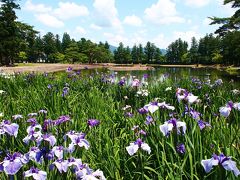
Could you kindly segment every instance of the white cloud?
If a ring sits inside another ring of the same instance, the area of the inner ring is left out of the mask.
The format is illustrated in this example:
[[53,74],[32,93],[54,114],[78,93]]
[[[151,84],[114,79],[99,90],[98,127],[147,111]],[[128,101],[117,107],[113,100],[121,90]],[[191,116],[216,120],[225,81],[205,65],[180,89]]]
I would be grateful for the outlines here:
[[175,7],[176,5],[175,3],[170,0],[157,0],[159,1],[155,4],[151,4],[153,5],[149,8],[145,9],[144,13],[146,18],[153,23],[158,24],[166,24],[177,23],[181,23],[185,22],[185,19],[177,15],[177,11]]
[[79,5],[73,2],[59,2],[58,6],[60,6],[56,9],[54,9],[53,14],[57,16],[59,18],[65,20],[70,19],[76,17],[84,16],[88,16],[89,14],[88,8],[82,5]]
[[210,2],[210,0],[185,0],[185,4],[192,7],[202,7],[208,5]]
[[95,24],[91,24],[90,27],[91,28],[95,30],[101,30],[103,28],[99,26],[98,26]]
[[75,30],[75,33],[84,34],[86,34],[86,30],[83,28],[79,26],[77,26]]
[[130,15],[132,16],[126,16],[123,22],[123,23],[133,26],[141,26],[142,25],[142,21],[139,17],[135,15]]
[[125,46],[128,45],[128,39],[127,37],[120,34],[106,33],[103,34],[104,36],[111,45],[118,46],[121,41]]
[[33,4],[31,0],[27,0],[25,4],[24,5],[23,9],[27,10],[28,11],[32,11],[36,13],[46,13],[51,11],[52,9],[52,8],[47,6],[44,4]]
[[189,18],[186,22],[189,24],[193,23],[192,22],[191,18],[190,20]]
[[167,47],[171,42],[171,40],[167,39],[164,34],[160,33],[162,34],[159,34],[152,39],[151,42],[153,42],[157,47],[162,48],[167,48]]
[[188,43],[190,47],[192,37],[196,37],[194,38],[199,39],[203,36],[202,35],[195,31],[191,30],[189,31],[182,32],[180,31],[174,31],[173,34],[173,41],[178,40],[176,39],[181,38],[183,40],[188,42]]
[[118,12],[116,7],[115,6],[115,0],[95,0],[93,4],[93,5],[95,9],[95,16],[97,21],[96,24],[97,25],[101,27],[113,27],[120,31],[124,30],[123,29],[120,21],[118,18]]
[[55,17],[47,13],[43,13],[45,14],[38,14],[34,16],[37,18],[38,22],[39,21],[45,25],[51,27],[56,28],[60,28],[64,26],[64,23]]

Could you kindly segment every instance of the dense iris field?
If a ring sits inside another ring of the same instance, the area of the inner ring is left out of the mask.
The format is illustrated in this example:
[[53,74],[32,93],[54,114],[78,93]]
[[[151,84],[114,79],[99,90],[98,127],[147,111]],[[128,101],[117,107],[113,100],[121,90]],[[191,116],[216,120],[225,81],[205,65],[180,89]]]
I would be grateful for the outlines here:
[[31,176],[35,179],[141,179],[235,179],[239,176],[240,144],[240,91],[235,87],[234,82],[223,82],[219,80],[211,81],[206,79],[200,80],[196,78],[173,81],[169,79],[167,74],[163,75],[162,82],[156,83],[148,83],[148,74],[143,77],[133,77],[129,75],[119,77],[115,74],[96,73],[89,75],[83,75],[79,72],[73,72],[70,67],[65,73],[55,75],[51,74],[17,74],[9,76],[0,75],[0,179],[20,179]]

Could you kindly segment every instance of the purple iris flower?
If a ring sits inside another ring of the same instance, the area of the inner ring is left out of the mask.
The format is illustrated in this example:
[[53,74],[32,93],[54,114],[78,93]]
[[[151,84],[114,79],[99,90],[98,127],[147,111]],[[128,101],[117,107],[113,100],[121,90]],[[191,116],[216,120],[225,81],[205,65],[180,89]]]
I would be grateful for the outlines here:
[[161,108],[171,110],[175,110],[175,107],[173,106],[169,106],[171,105],[164,103],[166,102],[161,102],[163,103],[158,103],[158,106]]
[[42,128],[44,132],[45,130],[45,133],[48,129],[53,123],[54,122],[50,119],[46,119],[45,121],[44,119],[43,127]]
[[177,95],[178,102],[184,101],[190,104],[191,104],[198,101],[198,96],[194,96],[193,94],[188,92],[186,89],[178,88],[176,92],[176,97]]
[[66,115],[62,115],[64,116],[60,116],[57,120],[53,121],[53,124],[56,126],[66,122],[70,121],[70,117]]
[[55,156],[59,158],[57,159],[62,159],[63,157],[64,147],[62,146],[55,146],[52,148],[52,152],[56,155]]
[[41,150],[37,147],[31,147],[29,153],[28,151],[29,159],[38,163],[41,163],[42,161],[41,156],[42,158],[41,154]]
[[131,86],[134,87],[139,87],[140,85],[140,80],[138,79],[134,79],[132,82]]
[[25,159],[23,155],[21,153],[15,152],[15,153],[11,155],[12,154],[9,154],[7,155],[2,163],[2,166],[5,173],[9,175],[13,175],[17,173],[21,168],[22,166],[28,162],[28,159]]
[[182,143],[178,144],[176,147],[176,151],[180,154],[185,154],[186,148],[185,150],[185,145]]
[[28,144],[30,140],[32,141],[36,141],[39,146],[42,140],[43,140],[41,131],[42,129],[41,125],[37,124],[34,124],[30,126],[27,129],[27,131],[28,135],[23,139],[24,143]]
[[86,164],[83,164],[78,170],[76,173],[77,178],[84,179],[97,179],[106,180],[106,179],[102,171],[98,170],[93,172]]
[[215,81],[215,85],[218,86],[219,86],[223,83],[222,79],[219,79]]
[[77,70],[76,74],[79,75],[81,74],[81,70]]
[[29,113],[28,116],[30,117],[34,117],[38,115],[37,113]]
[[201,120],[198,121],[198,125],[201,131],[203,129],[206,127],[211,127],[211,125],[207,122],[205,122]]
[[236,165],[236,162],[231,160],[231,157],[228,157],[226,156],[222,153],[218,156],[215,154],[214,153],[211,159],[203,160],[201,162],[202,166],[203,166],[206,173],[208,173],[212,170],[213,166],[217,166],[219,165],[225,169],[226,170],[233,171],[233,173],[234,173],[236,177],[240,175],[240,172]]
[[49,160],[53,160],[55,156],[54,157],[54,152],[53,151],[49,151],[45,154],[45,158],[47,158]]
[[68,67],[66,71],[66,72],[70,72],[74,69],[72,67]]
[[68,164],[68,167],[74,166],[75,167],[78,169],[80,169],[83,164],[81,159],[72,158],[68,158],[70,159],[66,160]]
[[126,118],[127,117],[132,118],[133,117],[133,113],[129,112],[125,112],[124,114]]
[[68,166],[68,161],[67,160],[59,159],[54,162],[53,163],[57,168],[60,173],[65,172],[67,172]]
[[152,102],[144,106],[145,110],[146,109],[151,113],[153,113],[159,109],[158,102]]
[[47,173],[44,171],[38,169],[34,167],[32,167],[27,171],[25,171],[23,175],[25,176],[23,177],[31,177],[32,175],[33,179],[38,180],[43,180],[47,179]]
[[37,122],[36,118],[31,118],[26,121],[29,123],[31,123],[31,126],[35,126],[37,123]]
[[181,133],[180,128],[182,129],[182,133],[185,134],[186,130],[186,123],[184,122],[178,121],[174,118],[171,119],[167,121],[162,125],[160,125],[160,130],[164,135],[165,136],[169,136],[170,132],[174,130],[174,129],[177,130],[178,134]]
[[18,124],[14,123],[12,123],[8,120],[3,120],[0,124],[0,135],[3,134],[7,133],[8,134],[11,136],[13,136],[17,137],[19,126]]
[[150,76],[148,74],[144,74],[143,77],[145,79],[146,79]]
[[36,155],[36,162],[40,162],[40,164],[43,158],[46,159],[50,160],[54,159],[54,155],[51,151],[50,152],[48,148],[44,147],[39,151],[41,152],[37,152]]
[[121,79],[118,83],[120,86],[124,86],[126,82],[125,83],[125,79]]
[[126,149],[130,156],[134,155],[138,150],[140,148],[143,150],[148,152],[149,155],[151,152],[151,150],[148,144],[143,142],[140,138],[138,139],[133,143],[130,143],[130,146],[127,146]]
[[68,148],[68,150],[71,154],[75,149],[75,145],[78,145],[80,147],[84,147],[85,149],[89,149],[90,145],[88,141],[85,138],[85,134],[83,133],[78,133],[74,131],[69,131],[71,132],[66,133],[66,137],[67,135],[71,140],[72,141]]
[[234,107],[235,109],[240,111],[240,103],[238,102],[239,103],[234,103],[233,105],[233,109]]
[[235,108],[234,103],[231,101],[230,101],[224,106],[219,108],[220,115],[225,117],[226,118],[229,116],[232,109]]
[[141,134],[145,136],[147,135],[147,132],[141,129],[139,132],[139,134]]
[[171,110],[174,110],[175,108],[174,106],[170,106],[170,105],[165,103],[165,102],[160,103],[156,101],[155,101],[153,102],[152,102],[144,106],[144,109],[147,109],[150,113],[154,113],[156,111],[160,108]]
[[54,136],[50,134],[46,134],[44,135],[43,136],[43,140],[48,141],[51,146],[54,146],[56,142],[56,140],[55,136]]
[[63,97],[67,96],[69,92],[69,87],[65,87],[63,88],[62,97]]
[[95,119],[89,119],[87,122],[87,123],[90,127],[94,127],[99,125],[100,123],[100,121]]
[[12,116],[13,120],[15,120],[22,119],[24,117],[22,115],[18,114]]
[[200,119],[200,115],[202,115],[200,113],[192,109],[190,111],[190,115],[191,115],[193,119],[198,120]]
[[142,108],[138,109],[138,112],[141,114],[147,114],[148,113],[148,109],[146,108]]
[[47,110],[42,109],[38,111],[40,112],[38,113],[43,114],[47,114]]
[[53,85],[49,84],[47,86],[48,89],[52,89]]
[[146,120],[145,124],[148,125],[155,123],[154,122],[153,118],[151,116],[147,116],[146,119]]

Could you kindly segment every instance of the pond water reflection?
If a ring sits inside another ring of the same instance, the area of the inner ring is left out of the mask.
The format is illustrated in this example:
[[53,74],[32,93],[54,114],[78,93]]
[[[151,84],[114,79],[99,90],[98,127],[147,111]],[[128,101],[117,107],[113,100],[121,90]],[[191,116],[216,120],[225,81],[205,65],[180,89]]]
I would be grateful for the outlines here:
[[[224,70],[220,70],[211,68],[192,68],[186,67],[188,68],[178,67],[160,67],[153,70],[141,71],[118,71],[116,72],[110,71],[110,73],[116,73],[119,78],[122,76],[128,76],[130,75],[140,79],[146,74],[148,75],[149,79],[149,81],[156,82],[162,81],[166,76],[171,79],[175,81],[177,81],[181,79],[187,79],[198,78],[202,80],[211,79],[209,80],[214,81],[218,79],[222,79],[224,83],[225,82],[233,81],[236,86],[240,88],[240,73],[236,74],[230,74]],[[103,69],[90,69],[88,70],[82,70],[83,75],[84,74],[90,74],[96,72],[106,72],[109,70]]]

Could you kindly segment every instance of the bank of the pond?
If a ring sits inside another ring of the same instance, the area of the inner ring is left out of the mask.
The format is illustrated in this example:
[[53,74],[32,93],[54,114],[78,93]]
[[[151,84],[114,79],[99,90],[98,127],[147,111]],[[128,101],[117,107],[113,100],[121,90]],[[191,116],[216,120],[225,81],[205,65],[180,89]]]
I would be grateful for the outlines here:
[[240,67],[228,66],[218,64],[210,65],[196,64],[186,65],[182,64],[174,65],[169,64],[165,65],[154,64],[150,64],[150,66],[155,67],[180,67],[185,68],[183,67],[190,68],[208,68],[223,69],[229,69],[237,71],[240,70]]
[[133,64],[126,65],[122,65],[110,63],[92,64],[57,64],[37,63],[31,64],[25,64],[27,65],[21,64],[20,66],[8,67],[0,67],[0,72],[10,73],[19,72],[48,72],[46,73],[53,72],[63,71],[65,70],[69,67],[72,67],[73,69],[74,70],[89,69],[104,68],[115,71],[125,71],[144,70],[150,70],[154,68],[152,66],[136,64],[132,65]]
[[151,70],[158,67],[163,67],[190,68],[208,68],[221,69],[225,70],[229,72],[237,72],[237,74],[240,70],[240,67],[225,66],[219,65],[204,65],[200,64],[184,65],[172,65],[170,64],[166,65],[150,64],[146,65],[140,64],[120,64],[108,63],[88,64],[61,64],[57,63],[53,64],[45,63],[30,63],[24,64],[20,63],[22,64],[16,64],[16,66],[12,67],[0,67],[0,72],[10,73],[19,72],[48,72],[46,73],[53,72],[57,72],[66,70],[68,67],[72,67],[73,69],[74,70],[89,69],[104,68],[115,71],[138,71]]

